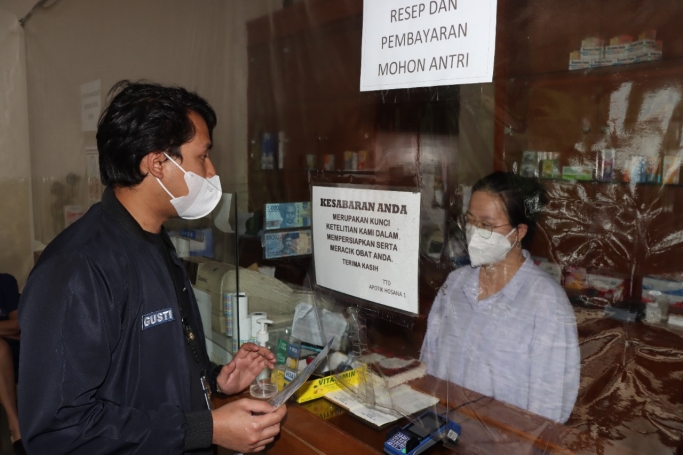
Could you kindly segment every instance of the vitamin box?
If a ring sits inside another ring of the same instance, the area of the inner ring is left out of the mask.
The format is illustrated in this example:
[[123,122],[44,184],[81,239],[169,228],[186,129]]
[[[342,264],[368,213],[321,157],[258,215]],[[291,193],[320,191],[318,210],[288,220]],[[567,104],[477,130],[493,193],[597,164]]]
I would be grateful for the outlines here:
[[[312,380],[307,381],[299,388],[295,394],[296,400],[299,404],[322,397],[326,394],[343,388],[348,385],[354,386],[359,384],[364,368],[364,367],[347,371],[337,375],[332,375]],[[278,388],[280,391],[280,384],[284,385],[284,372],[278,370],[277,377]]]

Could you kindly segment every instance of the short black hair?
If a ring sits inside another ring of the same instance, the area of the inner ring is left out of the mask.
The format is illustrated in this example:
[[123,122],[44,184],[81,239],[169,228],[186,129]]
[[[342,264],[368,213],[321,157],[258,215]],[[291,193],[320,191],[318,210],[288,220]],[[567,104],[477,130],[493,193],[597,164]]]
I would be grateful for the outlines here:
[[479,191],[484,191],[499,197],[503,203],[511,226],[516,228],[521,224],[527,225],[528,229],[527,235],[522,240],[523,247],[529,247],[537,226],[537,222],[548,200],[546,190],[538,179],[525,177],[509,172],[497,171],[477,181],[472,188],[472,193]]
[[114,85],[109,92],[110,102],[101,115],[98,124],[97,138],[100,172],[102,183],[109,187],[133,187],[142,182],[145,177],[140,171],[140,164],[143,158],[151,152],[160,151],[181,159],[180,146],[192,140],[196,132],[189,113],[194,112],[202,117],[207,125],[210,137],[216,124],[216,113],[207,101],[195,93],[180,87],[170,87],[146,81],[131,82],[125,79]]

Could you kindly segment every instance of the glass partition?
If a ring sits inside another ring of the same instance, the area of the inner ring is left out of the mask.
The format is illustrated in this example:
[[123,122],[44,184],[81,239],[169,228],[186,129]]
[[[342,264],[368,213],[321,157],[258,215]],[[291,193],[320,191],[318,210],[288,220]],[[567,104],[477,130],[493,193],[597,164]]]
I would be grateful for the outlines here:
[[[418,436],[457,424],[461,453],[525,453],[676,454],[683,444],[683,397],[680,392],[683,367],[683,253],[681,162],[683,155],[683,3],[609,0],[498,0],[493,82],[360,92],[363,16],[363,0],[209,1],[200,7],[186,2],[103,1],[99,17],[128,17],[137,34],[83,29],[85,0],[75,0],[39,9],[30,21],[26,38],[35,240],[46,244],[98,200],[99,183],[92,169],[94,132],[80,130],[77,107],[62,116],[62,96],[101,76],[102,96],[120,78],[146,78],[195,90],[215,107],[219,117],[211,157],[223,181],[224,198],[209,218],[193,221],[172,220],[166,226],[194,284],[212,361],[227,363],[242,341],[255,341],[263,319],[270,321],[268,344],[279,361],[271,379],[282,389],[334,337],[331,352],[311,379],[323,381],[303,387],[292,400],[379,451],[392,425],[410,425]],[[90,40],[109,52],[93,52],[94,64],[56,59]],[[121,58],[119,40],[134,48],[152,34],[163,42]],[[452,432],[440,431],[436,452],[448,453],[456,444]],[[192,40],[167,23],[187,24]],[[401,278],[391,280],[380,272],[388,269]],[[162,9],[172,22],[157,18]],[[166,55],[173,46],[181,57]],[[327,195],[312,198],[323,187]],[[389,224],[371,225],[370,218]]]
[[[307,289],[317,304],[338,306],[348,323],[345,354],[367,368],[364,387],[336,376],[354,398],[370,408],[408,414],[395,395],[383,402],[377,385],[395,386],[403,380],[440,401],[423,408],[449,414],[486,454],[502,450],[564,450],[592,453],[675,453],[680,443],[681,401],[676,387],[681,289],[680,232],[676,206],[681,156],[681,82],[683,38],[670,18],[683,12],[677,3],[669,2],[656,8],[641,2],[628,6],[613,0],[580,3],[499,0],[495,67],[493,83],[366,92],[358,91],[363,22],[361,2],[349,2],[334,11],[323,2],[306,2],[249,23],[249,210],[265,220],[261,237],[239,251],[246,263],[275,268],[275,278]],[[383,266],[380,260],[364,260],[337,235],[338,256],[320,255],[316,229],[356,233],[355,242],[368,241],[350,220],[331,228],[316,220],[313,190],[318,185],[348,188],[407,189],[420,194],[419,232],[412,240],[419,245],[417,312],[403,312],[355,295],[355,286],[331,289],[316,280],[320,258],[339,260],[338,274],[351,274],[355,263]],[[269,257],[268,208],[274,204],[313,205],[313,256]],[[486,237],[499,235],[515,248],[523,245],[522,263],[513,273],[500,268],[487,278],[479,264],[492,261]],[[482,218],[482,193],[492,198],[509,221],[499,228]],[[494,170],[509,173],[482,183]],[[517,225],[525,224],[523,240]]]

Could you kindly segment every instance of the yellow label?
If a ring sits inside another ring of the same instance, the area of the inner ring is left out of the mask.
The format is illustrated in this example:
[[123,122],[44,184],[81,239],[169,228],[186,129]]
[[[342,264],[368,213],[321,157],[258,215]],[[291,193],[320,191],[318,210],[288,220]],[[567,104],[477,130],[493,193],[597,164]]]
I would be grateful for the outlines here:
[[326,394],[330,392],[342,389],[346,385],[359,385],[361,373],[360,368],[341,373],[338,380],[336,376],[329,376],[305,382],[298,390],[295,394],[298,403],[301,403],[322,397]]

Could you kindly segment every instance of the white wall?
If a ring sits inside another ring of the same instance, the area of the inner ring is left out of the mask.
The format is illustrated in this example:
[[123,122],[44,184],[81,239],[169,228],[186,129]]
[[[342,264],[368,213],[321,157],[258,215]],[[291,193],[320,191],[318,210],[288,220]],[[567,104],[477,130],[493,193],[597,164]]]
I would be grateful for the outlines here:
[[48,8],[39,8],[25,26],[28,67],[29,108],[36,236],[44,242],[50,241],[59,230],[59,208],[52,190],[56,182],[63,182],[69,172],[82,177],[76,200],[85,203],[85,165],[84,148],[95,144],[95,132],[81,132],[80,105],[80,85],[100,78],[103,94],[119,79],[147,79],[166,84],[177,84],[196,91],[210,102],[217,111],[219,123],[215,132],[212,156],[226,191],[247,190],[247,81],[246,22],[277,8],[278,0],[60,0]]
[[0,272],[11,273],[16,277],[22,288],[32,265],[31,231],[29,138],[27,106],[26,67],[24,47],[24,32],[14,15],[0,8]]

